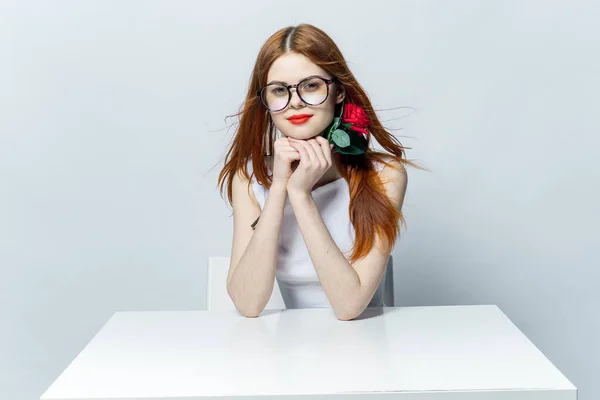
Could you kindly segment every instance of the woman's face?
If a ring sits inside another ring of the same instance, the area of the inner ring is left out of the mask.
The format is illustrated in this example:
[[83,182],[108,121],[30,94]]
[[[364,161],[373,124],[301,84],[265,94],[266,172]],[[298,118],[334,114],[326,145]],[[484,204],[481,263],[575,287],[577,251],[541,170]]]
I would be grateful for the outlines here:
[[[269,111],[272,119],[278,130],[288,137],[303,140],[309,139],[318,135],[330,124],[333,119],[336,104],[342,102],[344,96],[337,81],[329,85],[329,94],[324,103],[315,106],[304,103],[298,95],[296,88],[290,89],[292,96],[289,104],[280,111]],[[267,84],[276,82],[288,85],[296,84],[308,77],[316,76],[331,80],[333,76],[301,54],[289,52],[276,59],[269,70],[267,77]],[[294,120],[289,117],[304,114],[310,115],[309,119]],[[312,87],[307,85],[305,99],[310,101]]]

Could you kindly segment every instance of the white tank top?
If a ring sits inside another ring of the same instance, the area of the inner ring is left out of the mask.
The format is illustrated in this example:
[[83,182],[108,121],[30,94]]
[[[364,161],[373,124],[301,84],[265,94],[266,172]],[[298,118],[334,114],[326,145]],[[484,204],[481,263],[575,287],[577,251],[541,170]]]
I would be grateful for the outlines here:
[[[321,285],[295,217],[288,197],[285,203],[278,249],[276,272],[276,277],[286,308],[309,308],[332,307]],[[349,259],[355,236],[354,228],[350,221],[349,214],[349,188],[347,182],[343,177],[316,188],[312,192],[312,196],[323,220],[333,239],[342,253]],[[262,211],[270,190],[260,184],[253,175],[251,181],[255,196]],[[384,284],[383,278],[368,307],[376,307],[383,306],[383,294]],[[250,159],[248,165],[248,171],[251,176],[253,171]],[[381,170],[383,165],[376,167]]]

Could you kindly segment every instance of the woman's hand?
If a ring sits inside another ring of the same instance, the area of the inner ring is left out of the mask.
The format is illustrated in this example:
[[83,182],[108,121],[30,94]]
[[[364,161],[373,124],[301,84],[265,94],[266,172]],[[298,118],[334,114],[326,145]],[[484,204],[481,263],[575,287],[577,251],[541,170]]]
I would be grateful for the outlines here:
[[321,136],[316,136],[315,138],[304,140],[297,140],[289,137],[290,146],[299,152],[300,156],[300,163],[287,182],[287,186],[288,192],[311,193],[314,186],[319,180],[329,169],[332,165],[331,148],[334,146]]
[[273,184],[281,185],[285,188],[293,172],[292,163],[300,160],[300,153],[290,145],[287,137],[282,137],[274,142],[273,181],[272,179]]

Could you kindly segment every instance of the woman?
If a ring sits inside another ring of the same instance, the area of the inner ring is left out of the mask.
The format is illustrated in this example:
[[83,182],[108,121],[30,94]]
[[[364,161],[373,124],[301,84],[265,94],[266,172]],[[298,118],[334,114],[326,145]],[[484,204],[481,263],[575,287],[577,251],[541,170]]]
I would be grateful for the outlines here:
[[[381,126],[366,94],[349,69],[338,47],[326,33],[308,23],[279,30],[265,42],[258,55],[245,101],[240,112],[239,128],[226,156],[225,165],[218,178],[222,194],[226,183],[228,199],[233,207],[234,227],[231,260],[227,281],[227,290],[238,311],[246,317],[257,317],[270,299],[276,277],[287,308],[331,307],[339,320],[349,320],[358,317],[367,306],[382,306],[380,287],[393,246],[399,233],[399,222],[405,223],[401,210],[407,184],[405,164],[415,165],[404,158],[404,147]],[[389,154],[368,149],[371,134]]]

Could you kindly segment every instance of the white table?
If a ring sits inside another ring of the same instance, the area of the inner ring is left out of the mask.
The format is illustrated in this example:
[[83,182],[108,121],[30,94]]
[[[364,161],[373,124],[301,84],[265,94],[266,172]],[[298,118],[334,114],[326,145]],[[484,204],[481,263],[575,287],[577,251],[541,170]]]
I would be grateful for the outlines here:
[[358,321],[338,321],[330,309],[301,309],[263,312],[258,318],[248,319],[233,311],[216,312],[194,311],[117,312],[42,396],[42,400],[87,399],[233,399],[243,395],[245,400],[291,398],[331,399],[500,400],[577,400],[577,390],[515,326],[496,306],[449,306],[445,307],[405,307],[368,309]]

